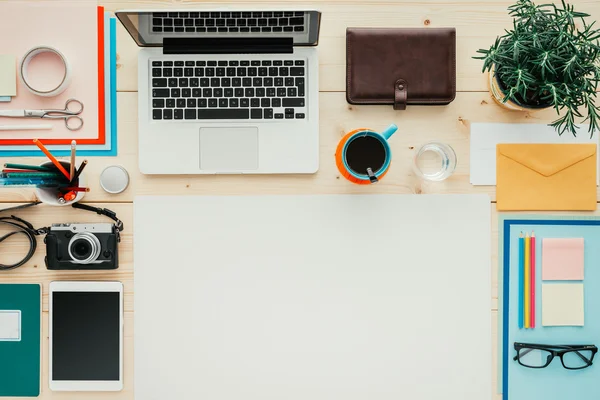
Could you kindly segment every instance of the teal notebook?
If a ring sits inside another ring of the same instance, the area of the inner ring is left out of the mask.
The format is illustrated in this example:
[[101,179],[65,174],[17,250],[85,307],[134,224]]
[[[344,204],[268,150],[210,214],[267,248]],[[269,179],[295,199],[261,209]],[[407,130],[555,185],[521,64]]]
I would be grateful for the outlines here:
[[41,324],[41,286],[37,284],[0,284],[0,396],[11,396],[34,397],[39,396],[40,392]]

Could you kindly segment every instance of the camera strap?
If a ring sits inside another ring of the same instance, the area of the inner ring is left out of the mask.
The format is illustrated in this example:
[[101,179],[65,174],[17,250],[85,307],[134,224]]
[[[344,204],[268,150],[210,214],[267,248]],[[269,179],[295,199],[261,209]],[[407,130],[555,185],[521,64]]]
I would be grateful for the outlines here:
[[[28,253],[22,260],[14,264],[7,265],[0,263],[0,271],[4,271],[18,268],[30,260],[33,256],[37,248],[37,240],[36,236],[48,234],[50,228],[46,227],[35,229],[32,224],[16,216],[12,215],[4,217],[0,217],[0,224],[9,225],[17,230],[8,233],[0,237],[0,244],[4,241],[13,236],[18,234],[22,234],[26,236],[29,242],[30,246]],[[83,204],[74,203],[72,207],[78,209],[94,212],[108,217],[115,221],[115,227],[117,239],[120,243],[120,233],[124,228],[123,222],[117,218],[116,213],[109,209],[93,207]],[[28,208],[39,204],[42,202],[34,202],[4,209],[0,209],[0,213]]]
[[[30,247],[26,256],[20,261],[14,264],[7,265],[0,263],[0,271],[14,269],[19,267],[31,259],[35,252],[37,247],[37,241],[36,236],[45,233],[45,230],[37,230],[28,222],[13,215],[5,217],[0,217],[0,224],[9,225],[17,230],[8,233],[0,237],[0,244],[4,241],[13,236],[18,234],[22,234],[27,237]],[[27,208],[38,204],[41,202],[36,202],[0,210],[0,212],[11,211]]]
[[73,208],[80,209],[97,213],[97,214],[106,216],[110,218],[115,221],[115,225],[117,237],[118,242],[120,242],[120,232],[124,229],[124,225],[122,221],[118,219],[116,214],[114,211],[104,208],[99,208],[87,205],[86,204],[74,203],[72,206]]

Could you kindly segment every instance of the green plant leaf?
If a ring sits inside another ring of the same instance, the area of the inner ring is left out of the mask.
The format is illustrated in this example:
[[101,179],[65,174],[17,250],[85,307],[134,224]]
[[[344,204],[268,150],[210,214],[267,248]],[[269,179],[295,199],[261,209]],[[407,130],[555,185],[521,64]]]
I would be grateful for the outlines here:
[[503,101],[513,100],[527,104],[549,103],[559,114],[559,118],[551,124],[561,134],[568,131],[576,135],[575,118],[583,118],[590,126],[591,132],[597,131],[600,121],[600,106],[596,106],[596,92],[600,85],[600,30],[596,29],[596,22],[588,20],[589,14],[577,10],[564,0],[557,4],[550,3],[537,5],[532,0],[518,0],[508,8],[509,14],[513,19],[512,28],[504,32],[489,49],[479,49],[475,58],[483,61],[483,71],[490,71],[495,68],[497,77],[506,89]]

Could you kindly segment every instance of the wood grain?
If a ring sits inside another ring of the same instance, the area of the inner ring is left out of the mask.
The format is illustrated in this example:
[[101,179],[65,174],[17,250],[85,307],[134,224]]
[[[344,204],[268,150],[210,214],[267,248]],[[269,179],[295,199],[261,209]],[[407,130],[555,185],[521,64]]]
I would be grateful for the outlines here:
[[[119,112],[118,124],[119,157],[92,157],[86,171],[92,192],[86,194],[83,202],[131,202],[136,195],[153,195],[160,194],[179,195],[226,194],[363,193],[486,193],[495,201],[495,186],[474,187],[469,184],[469,135],[471,122],[501,122],[548,123],[556,117],[553,110],[534,113],[524,113],[504,110],[495,103],[487,92],[460,92],[450,105],[441,107],[411,106],[405,111],[394,111],[391,106],[357,106],[346,104],[344,93],[320,93],[320,171],[313,175],[284,175],[254,176],[250,175],[212,176],[181,175],[177,176],[153,176],[140,174],[137,165],[137,93],[120,92],[118,96]],[[386,177],[377,185],[365,187],[351,184],[340,176],[334,162],[334,153],[338,142],[344,133],[360,127],[367,127],[382,131],[389,123],[395,123],[400,127],[390,141],[393,155],[392,166]],[[414,155],[420,146],[431,141],[440,141],[450,144],[456,151],[458,158],[458,166],[454,175],[445,182],[438,183],[422,182],[414,175],[412,168]],[[117,195],[106,194],[100,187],[98,177],[104,167],[115,164],[123,165],[128,171],[131,178],[130,186],[124,193]],[[31,201],[34,197],[32,188],[0,190],[0,202],[12,202]],[[39,163],[41,158],[2,158],[0,162],[24,162]]]
[[[472,122],[502,122],[547,123],[556,118],[554,112],[528,113],[509,112],[497,106],[487,92],[486,76],[481,73],[481,61],[472,59],[478,48],[488,48],[495,38],[512,24],[506,9],[514,0],[483,1],[479,0],[397,0],[375,1],[353,0],[324,0],[305,2],[300,5],[294,0],[262,0],[259,4],[252,0],[221,2],[165,0],[100,1],[109,10],[150,8],[199,8],[208,9],[238,7],[249,9],[273,8],[286,9],[303,8],[323,11],[319,48],[320,74],[320,171],[314,175],[258,176],[144,176],[137,171],[137,62],[138,48],[122,26],[118,23],[118,104],[119,156],[92,158],[86,172],[92,190],[83,200],[94,205],[113,209],[126,224],[119,250],[120,269],[110,272],[48,271],[44,265],[45,246],[42,242],[32,260],[17,270],[0,273],[0,282],[19,283],[35,282],[43,284],[43,374],[41,399],[73,400],[82,398],[81,394],[52,392],[48,388],[48,284],[54,280],[120,280],[125,286],[125,390],[118,393],[85,393],[85,399],[133,400],[133,200],[136,195],[247,195],[270,194],[455,193],[487,193],[494,202],[495,187],[472,187],[469,183],[469,127]],[[447,107],[411,107],[406,111],[394,111],[391,107],[347,105],[345,99],[345,31],[349,26],[380,27],[457,27],[457,99]],[[381,183],[368,187],[357,187],[340,178],[333,161],[335,146],[344,133],[358,127],[369,127],[379,131],[392,122],[401,127],[392,139],[393,161],[391,170]],[[412,172],[412,159],[419,146],[433,139],[451,144],[457,153],[459,162],[456,173],[444,183],[425,183],[418,180]],[[107,220],[92,213],[72,209],[39,206],[17,214],[38,226],[59,222],[91,222]],[[498,216],[492,203],[492,295],[490,305],[493,334],[493,400],[502,399],[496,392],[496,380],[498,325],[497,321],[498,293]],[[99,188],[98,176],[104,167],[115,164],[122,165],[130,172],[131,184],[121,195],[108,195]],[[27,250],[25,240],[19,238],[0,244],[0,262],[8,262],[20,259]],[[2,189],[0,195],[0,208],[36,199],[32,189]],[[578,10],[600,17],[600,3],[596,0],[572,0]],[[3,158],[0,162],[40,162],[41,158],[21,159]],[[7,230],[0,225],[0,236]]]
[[[446,0],[408,1],[399,0],[393,1],[317,1],[302,3],[300,7],[292,0],[284,1],[266,0],[258,5],[250,0],[245,1],[217,2],[191,1],[113,1],[103,2],[107,9],[113,11],[121,9],[142,8],[215,8],[242,7],[253,9],[269,7],[284,8],[296,7],[319,10],[323,13],[319,45],[320,69],[320,91],[345,91],[345,31],[347,27],[455,27],[457,31],[457,90],[462,91],[487,91],[486,78],[481,74],[482,62],[472,58],[478,49],[490,47],[496,37],[512,26],[512,20],[507,13],[507,8],[515,2],[511,0],[487,1],[450,1]],[[118,26],[119,65],[118,74],[118,88],[123,91],[137,91],[137,47],[124,28]],[[580,11],[586,12],[600,18],[600,2],[593,0],[576,0],[570,2]]]

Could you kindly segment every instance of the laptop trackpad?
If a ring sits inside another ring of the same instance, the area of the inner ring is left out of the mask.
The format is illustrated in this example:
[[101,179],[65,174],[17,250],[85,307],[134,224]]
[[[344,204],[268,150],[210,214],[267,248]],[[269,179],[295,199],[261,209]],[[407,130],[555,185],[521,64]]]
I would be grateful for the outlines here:
[[258,128],[254,127],[234,127],[230,128],[200,128],[200,169],[221,172],[249,170],[254,170],[258,169]]

